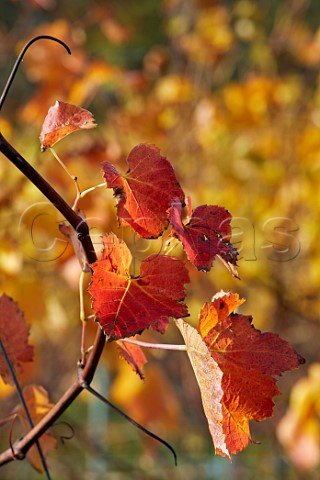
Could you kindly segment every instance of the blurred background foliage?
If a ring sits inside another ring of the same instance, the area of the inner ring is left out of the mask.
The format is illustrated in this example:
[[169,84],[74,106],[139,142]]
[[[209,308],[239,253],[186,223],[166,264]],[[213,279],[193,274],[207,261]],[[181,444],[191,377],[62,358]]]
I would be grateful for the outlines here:
[[[19,50],[28,39],[39,34],[52,34],[68,43],[73,53],[69,57],[60,45],[44,41],[33,46],[27,54],[0,117],[0,130],[72,205],[75,195],[74,184],[48,152],[41,154],[38,137],[47,110],[58,99],[92,110],[99,125],[95,131],[75,133],[55,148],[83,189],[101,183],[100,161],[109,160],[120,169],[126,169],[125,159],[132,147],[141,142],[155,143],[173,164],[182,186],[191,199],[193,207],[204,203],[224,206],[233,214],[233,242],[239,249],[239,282],[216,261],[210,273],[197,272],[191,266],[187,301],[193,323],[203,303],[220,289],[236,291],[247,300],[241,312],[253,315],[256,328],[276,331],[307,359],[305,366],[279,380],[282,396],[276,399],[274,418],[251,427],[253,439],[261,444],[253,445],[230,461],[215,456],[192,370],[184,353],[146,352],[149,360],[142,383],[112,348],[106,353],[93,385],[141,423],[174,445],[178,454],[179,467],[175,469],[170,453],[84,393],[53,429],[59,440],[58,450],[49,458],[53,478],[136,479],[318,479],[320,458],[319,323],[320,256],[318,243],[320,210],[319,184],[320,162],[320,29],[318,0],[138,0],[67,0],[2,0],[0,24],[0,76],[3,86]],[[25,370],[21,383],[36,383],[45,386],[53,403],[74,378],[80,347],[80,332],[78,288],[79,267],[71,249],[57,228],[61,217],[3,156],[0,163],[1,234],[0,239],[0,288],[17,301],[31,326],[31,343],[35,345],[35,362]],[[101,188],[83,198],[80,206],[85,212],[98,250],[100,234],[112,230],[127,241],[134,252],[134,271],[145,255],[161,250],[165,238],[154,242],[144,241],[117,227],[112,193]],[[27,463],[16,462],[1,469],[1,479],[39,478]],[[18,402],[13,389],[0,385],[1,413],[5,417]],[[0,432],[0,449],[8,448],[9,428],[3,427]],[[163,341],[176,343],[182,341],[172,325]],[[160,342],[162,338],[147,331],[143,339]],[[96,328],[89,322],[88,345]],[[14,439],[20,435],[16,426]]]

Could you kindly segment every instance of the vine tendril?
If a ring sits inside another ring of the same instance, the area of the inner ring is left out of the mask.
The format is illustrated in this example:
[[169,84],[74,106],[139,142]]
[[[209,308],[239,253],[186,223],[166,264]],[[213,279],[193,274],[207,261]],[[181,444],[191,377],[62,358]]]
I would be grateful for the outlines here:
[[0,113],[4,103],[9,91],[18,69],[23,59],[25,54],[31,45],[36,42],[40,40],[45,39],[51,40],[60,44],[67,50],[68,54],[71,54],[71,50],[67,44],[61,40],[55,37],[48,35],[41,35],[34,37],[28,42],[24,46],[16,60],[0,98]]
[[173,454],[175,466],[177,466],[177,456],[175,451],[171,445],[163,439],[155,434],[151,432],[134,420],[121,410],[113,404],[107,399],[89,385],[83,381],[82,387],[101,401],[113,409],[124,418],[137,428],[143,432],[147,435],[159,442],[168,448],[171,452]]

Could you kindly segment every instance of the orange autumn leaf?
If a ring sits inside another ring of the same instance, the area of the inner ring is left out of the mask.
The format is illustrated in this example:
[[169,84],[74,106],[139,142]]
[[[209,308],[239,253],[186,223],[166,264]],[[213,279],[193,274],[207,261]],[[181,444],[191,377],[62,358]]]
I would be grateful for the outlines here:
[[[33,361],[33,346],[29,345],[28,342],[29,330],[30,328],[25,321],[24,314],[19,308],[18,304],[11,298],[5,294],[2,294],[0,298],[0,338],[12,367],[17,373],[21,373],[23,369],[22,363]],[[3,355],[0,353],[0,375],[5,383],[14,384],[6,362]]]
[[55,105],[49,108],[48,113],[43,123],[40,135],[41,148],[42,152],[51,147],[59,141],[71,133],[83,129],[90,129],[96,126],[93,116],[89,111],[74,105],[60,101],[56,101]]
[[217,454],[231,457],[246,447],[251,439],[249,427],[249,420],[260,421],[272,416],[274,404],[272,398],[280,394],[274,376],[297,367],[305,360],[297,354],[289,344],[274,333],[262,333],[252,325],[252,317],[233,313],[234,309],[242,303],[237,294],[221,292],[214,296],[211,303],[206,303],[200,312],[198,330],[180,320],[176,323],[186,343],[188,354],[199,384],[203,405]]
[[[54,406],[49,401],[49,397],[47,391],[42,386],[34,385],[27,385],[23,390],[23,395],[31,417],[35,426],[52,408]],[[41,436],[39,442],[45,458],[47,457],[48,453],[56,448],[57,444],[57,440],[52,435],[47,432]],[[34,469],[41,473],[44,471],[37,447],[34,444],[27,453],[27,458]],[[16,410],[16,411],[23,426],[27,433],[30,429],[30,426],[23,408],[21,404]]]

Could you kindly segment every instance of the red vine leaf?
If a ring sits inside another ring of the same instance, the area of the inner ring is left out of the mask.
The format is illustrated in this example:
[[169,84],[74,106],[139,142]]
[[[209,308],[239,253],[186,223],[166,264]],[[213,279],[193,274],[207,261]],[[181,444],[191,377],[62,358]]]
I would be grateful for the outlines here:
[[[25,321],[24,314],[19,308],[17,303],[11,298],[5,294],[2,294],[0,298],[0,337],[10,362],[16,373],[22,372],[23,369],[22,364],[33,360],[33,346],[29,345],[28,342],[29,330],[30,328]],[[2,354],[0,354],[0,374],[5,383],[13,384],[13,381],[6,363]]]
[[172,235],[181,241],[190,262],[192,263],[200,270],[208,271],[212,267],[212,263],[216,256],[220,257],[234,276],[238,276],[235,267],[237,259],[237,249],[230,243],[231,231],[230,222],[232,218],[230,214],[227,210],[220,206],[204,205],[198,207],[193,211],[189,221],[185,226],[182,222],[182,206],[179,201],[175,201],[172,205],[169,211],[169,221],[172,227]]
[[188,315],[186,306],[183,302],[185,295],[184,286],[189,280],[187,269],[182,261],[162,255],[152,255],[146,258],[141,264],[139,277],[132,277],[129,272],[132,257],[128,248],[123,241],[111,233],[103,237],[104,247],[102,258],[92,265],[93,273],[92,281],[89,288],[92,298],[93,309],[106,335],[113,339],[117,339],[129,337],[141,332],[145,329],[150,327],[157,331],[163,333],[168,325],[168,317],[184,317]]
[[43,123],[40,135],[41,151],[45,151],[46,149],[51,147],[66,136],[75,131],[82,129],[90,129],[96,127],[93,115],[89,111],[74,105],[57,100],[54,106],[50,107],[47,115]]
[[203,405],[217,454],[230,457],[245,448],[251,440],[249,425],[250,420],[260,421],[271,416],[274,404],[272,398],[280,393],[276,385],[275,376],[299,366],[304,360],[288,343],[273,333],[262,333],[252,325],[252,317],[233,313],[234,309],[242,303],[237,294],[221,292],[213,298],[211,303],[205,304],[200,313],[198,331],[181,320],[176,321],[188,348],[188,354],[199,384]]
[[160,151],[155,145],[141,144],[133,148],[128,157],[129,169],[125,175],[121,175],[113,165],[108,162],[103,163],[103,173],[108,188],[113,188],[117,203],[117,212],[120,225],[130,225],[142,238],[156,238],[160,236],[168,224],[167,211],[175,197],[184,203],[184,194],[176,178],[173,168],[167,159],[160,155]]
[[143,351],[140,346],[128,342],[122,341],[118,341],[117,344],[120,350],[120,354],[127,362],[142,380],[144,376],[142,372],[143,366],[147,363],[147,359]]
[[[47,391],[42,386],[34,385],[27,385],[23,390],[23,396],[34,425],[35,425],[52,409],[53,405],[49,401],[49,397]],[[57,440],[49,433],[47,432],[42,435],[39,441],[44,457],[46,458],[49,452],[55,449],[57,445]],[[33,467],[36,470],[40,473],[44,472],[43,467],[37,447],[34,444],[27,453],[27,459]],[[21,405],[15,410],[26,432],[30,431],[30,426],[22,405]]]

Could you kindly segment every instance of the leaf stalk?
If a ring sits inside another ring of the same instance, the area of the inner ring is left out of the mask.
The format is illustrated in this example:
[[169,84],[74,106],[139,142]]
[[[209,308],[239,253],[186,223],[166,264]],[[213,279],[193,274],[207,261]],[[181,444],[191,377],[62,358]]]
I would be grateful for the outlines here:
[[137,340],[128,338],[125,338],[125,339],[118,340],[125,343],[129,343],[143,347],[153,349],[167,350],[176,351],[187,351],[187,346],[184,344],[158,344],[147,342]]

